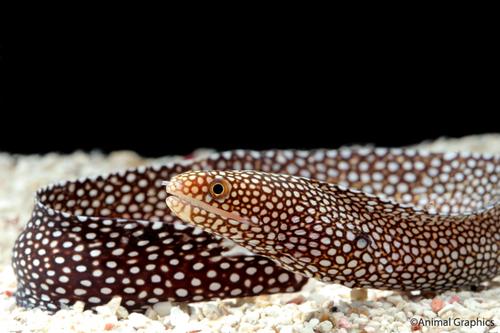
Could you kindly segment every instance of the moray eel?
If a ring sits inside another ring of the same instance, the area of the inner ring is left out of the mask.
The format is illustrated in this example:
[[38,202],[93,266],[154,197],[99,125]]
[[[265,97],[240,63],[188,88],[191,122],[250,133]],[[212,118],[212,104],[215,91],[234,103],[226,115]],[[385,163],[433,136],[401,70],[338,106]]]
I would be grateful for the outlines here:
[[[140,311],[160,301],[201,301],[218,298],[247,296],[300,290],[309,277],[353,287],[369,287],[400,290],[441,290],[480,283],[497,275],[500,261],[499,157],[479,154],[430,153],[410,150],[371,148],[299,151],[291,150],[248,151],[240,150],[212,154],[205,158],[131,170],[102,177],[90,178],[50,185],[38,191],[32,216],[14,246],[12,260],[18,283],[16,298],[18,305],[54,311],[80,300],[91,306],[104,304],[116,295],[121,296],[125,307],[132,311]],[[161,184],[167,179],[169,197]]]
[[[342,150],[310,154],[298,153],[289,163],[287,170],[295,174],[326,179],[322,181],[309,178],[250,170],[240,171],[192,171],[174,177],[167,186],[167,205],[179,218],[208,232],[232,240],[252,252],[268,257],[287,270],[326,282],[341,284],[348,287],[365,287],[382,289],[436,291],[477,284],[497,276],[500,265],[500,213],[498,179],[500,168],[498,157],[473,155],[433,154],[412,151],[360,150]],[[322,162],[312,170],[310,160]],[[317,168],[321,165],[324,171],[320,178]],[[327,174],[332,174],[334,179],[328,179]]]
[[298,291],[308,281],[303,276],[284,270],[267,258],[250,253],[228,241],[184,224],[170,212],[165,203],[166,194],[162,185],[162,181],[186,170],[215,168],[215,159],[188,161],[155,167],[144,167],[103,177],[82,179],[48,186],[38,191],[32,216],[15,242],[12,259],[12,264],[17,280],[16,301],[18,305],[29,308],[37,307],[52,312],[82,300],[89,308],[105,304],[114,296],[121,296],[123,306],[129,310],[143,312],[147,307],[163,301],[204,301],[218,298],[252,296],[256,295]]

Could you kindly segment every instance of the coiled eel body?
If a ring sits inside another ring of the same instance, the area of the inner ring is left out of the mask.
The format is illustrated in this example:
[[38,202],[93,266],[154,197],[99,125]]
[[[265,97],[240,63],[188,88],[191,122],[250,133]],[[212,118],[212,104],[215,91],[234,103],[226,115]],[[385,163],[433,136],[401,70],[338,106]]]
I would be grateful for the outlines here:
[[[104,303],[114,295],[122,295],[125,306],[131,310],[138,310],[160,301],[194,301],[299,290],[309,277],[353,287],[368,287],[399,290],[442,290],[480,283],[496,276],[500,265],[500,213],[498,180],[500,173],[499,157],[479,154],[432,153],[402,149],[354,148],[350,149],[299,151],[233,151],[214,154],[205,159],[139,169],[102,177],[58,184],[39,190],[33,216],[16,242],[13,253],[13,266],[18,279],[17,301],[19,305],[54,310],[80,299],[94,306]],[[168,197],[162,186],[162,180],[170,180],[167,186]],[[238,252],[236,243],[251,252]]]

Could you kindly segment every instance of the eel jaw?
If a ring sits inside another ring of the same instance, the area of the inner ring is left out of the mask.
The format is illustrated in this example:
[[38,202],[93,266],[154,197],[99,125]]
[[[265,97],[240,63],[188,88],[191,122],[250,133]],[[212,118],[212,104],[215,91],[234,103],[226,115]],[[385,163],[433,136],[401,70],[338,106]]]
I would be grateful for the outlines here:
[[218,216],[225,220],[230,220],[245,224],[256,225],[247,219],[235,213],[225,211],[219,208],[210,205],[199,200],[197,200],[184,194],[177,190],[176,185],[171,182],[169,182],[167,186],[167,193],[171,195],[166,198],[166,203],[170,210],[181,219],[186,222],[197,225],[201,225],[192,219],[192,212],[195,207]]
[[168,196],[166,199],[166,203],[167,205],[173,213],[183,221],[189,223],[194,224],[195,222],[191,220],[191,216],[192,206],[186,201],[175,196]]

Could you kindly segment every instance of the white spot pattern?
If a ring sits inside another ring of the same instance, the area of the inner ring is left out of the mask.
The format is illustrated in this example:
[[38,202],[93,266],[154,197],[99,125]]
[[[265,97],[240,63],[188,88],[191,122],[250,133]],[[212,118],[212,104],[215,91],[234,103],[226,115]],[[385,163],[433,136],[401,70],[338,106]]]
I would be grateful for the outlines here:
[[[81,300],[93,306],[104,304],[115,295],[123,297],[123,303],[129,310],[143,311],[146,306],[161,301],[199,301],[222,297],[249,296],[262,293],[285,292],[299,290],[306,281],[303,277],[278,267],[270,260],[256,255],[223,256],[235,246],[198,229],[184,224],[169,211],[165,203],[166,194],[160,182],[186,170],[214,168],[216,161],[210,158],[204,161],[136,169],[101,177],[85,179],[48,186],[37,191],[37,201],[31,218],[16,242],[13,253],[13,264],[18,282],[16,297],[18,304],[25,307],[38,307],[51,311],[59,309],[61,305]],[[280,273],[289,276],[286,283],[269,283],[275,275],[275,282]],[[243,285],[230,279],[232,272],[251,283]],[[265,267],[273,267],[271,274],[264,272]],[[233,163],[226,162],[226,166],[231,167]],[[191,269],[195,264],[198,270]]]
[[[185,221],[197,225],[207,232],[231,239],[255,253],[270,257],[286,269],[329,282],[340,283],[350,287],[370,287],[401,290],[442,290],[468,285],[476,285],[497,275],[500,267],[500,193],[499,188],[500,156],[473,154],[441,154],[400,149],[364,148],[322,152],[268,151],[261,161],[260,170],[274,172],[244,171],[193,171],[174,177],[166,190],[173,195],[167,198],[167,205]],[[214,179],[223,179],[231,185],[224,199],[213,200],[206,190]],[[178,196],[179,190],[191,199],[189,203]],[[305,175],[304,169],[315,180],[296,177]],[[227,218],[220,210],[233,214],[233,220]],[[185,183],[186,177],[195,180],[194,185]],[[317,160],[315,156],[325,156],[324,160]]]

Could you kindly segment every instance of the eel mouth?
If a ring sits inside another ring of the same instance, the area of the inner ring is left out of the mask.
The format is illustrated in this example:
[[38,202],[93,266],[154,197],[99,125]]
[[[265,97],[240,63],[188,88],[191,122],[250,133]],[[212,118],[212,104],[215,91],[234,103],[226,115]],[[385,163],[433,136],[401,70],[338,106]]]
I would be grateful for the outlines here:
[[173,213],[184,221],[192,224],[199,225],[203,223],[201,220],[197,222],[195,217],[193,215],[193,209],[197,208],[204,211],[208,214],[213,214],[225,220],[233,221],[244,224],[255,225],[254,223],[236,213],[224,211],[225,210],[213,206],[200,200],[195,199],[182,193],[182,184],[170,181],[162,183],[166,186],[166,190],[169,195],[166,199],[166,203]]

